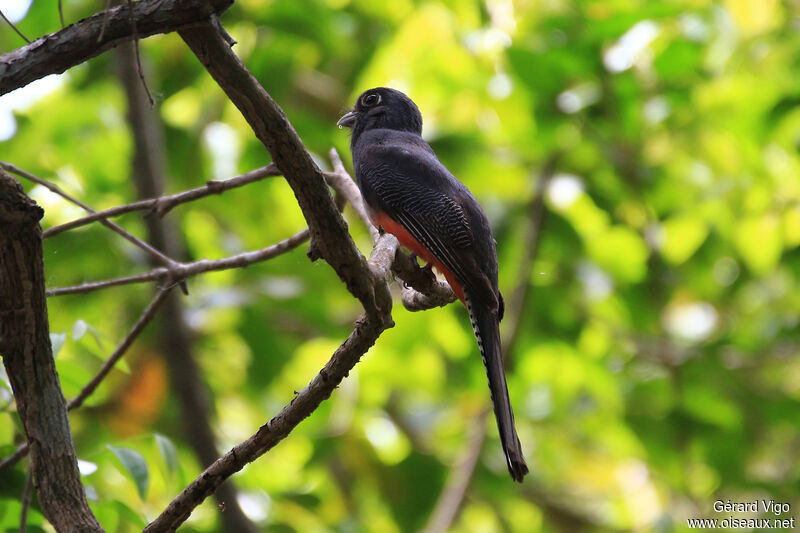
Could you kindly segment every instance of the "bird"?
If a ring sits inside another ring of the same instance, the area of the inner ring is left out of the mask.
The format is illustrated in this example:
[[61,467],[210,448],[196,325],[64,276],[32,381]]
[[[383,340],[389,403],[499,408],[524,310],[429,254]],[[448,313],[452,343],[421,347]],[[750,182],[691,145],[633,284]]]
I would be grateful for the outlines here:
[[425,269],[436,268],[447,280],[454,293],[467,309],[487,374],[494,413],[509,472],[513,480],[521,483],[528,470],[516,430],[504,370],[499,329],[504,310],[504,302],[498,286],[498,266],[496,245],[487,216],[474,196],[439,160],[431,147],[422,137],[422,116],[416,104],[402,92],[388,87],[378,87],[362,92],[353,109],[338,120],[337,126],[352,129],[350,144],[356,178],[372,223],[381,231],[393,234],[402,246],[410,251],[415,262],[418,257],[427,263]]

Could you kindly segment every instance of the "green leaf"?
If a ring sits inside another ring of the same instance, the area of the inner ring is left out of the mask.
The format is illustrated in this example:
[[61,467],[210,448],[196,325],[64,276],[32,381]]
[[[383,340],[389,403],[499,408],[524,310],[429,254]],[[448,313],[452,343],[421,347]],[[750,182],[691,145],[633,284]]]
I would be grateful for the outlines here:
[[717,389],[698,384],[687,384],[685,388],[682,402],[682,406],[685,411],[695,418],[724,429],[732,430],[741,426],[742,417],[737,405]]
[[140,498],[145,501],[149,483],[149,476],[148,467],[144,459],[140,453],[129,448],[115,447],[111,445],[107,445],[108,448],[122,464],[124,468],[136,485]]
[[663,257],[673,264],[681,264],[690,258],[705,240],[708,234],[708,226],[702,218],[692,215],[680,215],[663,222],[664,240],[660,250]]
[[627,226],[618,225],[610,228],[603,234],[591,239],[587,240],[586,244],[590,257],[602,268],[611,274],[618,280],[625,282],[639,282],[646,276],[646,264],[649,253],[648,249],[642,238]]
[[147,523],[139,512],[138,513],[119,500],[115,500],[113,503],[118,512],[120,517],[137,527],[142,529],[146,527]]
[[759,275],[765,275],[773,269],[780,259],[783,248],[782,238],[777,218],[769,213],[761,216],[748,217],[738,224],[736,238],[736,245],[740,255],[751,270]]
[[161,434],[156,434],[154,435],[157,446],[166,466],[168,474],[173,475],[178,469],[179,465],[177,452],[173,442],[167,437]]

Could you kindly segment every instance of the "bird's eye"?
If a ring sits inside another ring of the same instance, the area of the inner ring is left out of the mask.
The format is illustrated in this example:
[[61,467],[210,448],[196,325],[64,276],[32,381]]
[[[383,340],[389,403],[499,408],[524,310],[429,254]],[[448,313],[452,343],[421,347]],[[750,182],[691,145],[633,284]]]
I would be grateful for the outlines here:
[[376,105],[380,103],[381,99],[380,95],[376,93],[371,93],[364,96],[362,103],[366,106],[372,106]]

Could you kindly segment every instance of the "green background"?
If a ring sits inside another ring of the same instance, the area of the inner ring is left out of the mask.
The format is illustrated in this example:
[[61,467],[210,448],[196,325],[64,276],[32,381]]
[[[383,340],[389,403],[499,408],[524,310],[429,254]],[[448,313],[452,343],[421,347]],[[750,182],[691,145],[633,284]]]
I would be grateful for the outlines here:
[[[382,84],[404,90],[421,107],[427,139],[443,161],[481,200],[494,227],[500,263],[500,284],[507,297],[526,279],[531,288],[508,378],[519,434],[532,472],[521,486],[510,482],[493,422],[453,532],[685,531],[687,517],[727,518],[710,507],[715,500],[774,499],[800,509],[800,353],[798,349],[800,204],[800,4],[797,0],[672,1],[584,0],[414,2],[357,0],[262,1],[240,0],[221,19],[238,44],[233,49],[287,114],[304,142],[324,167],[332,145],[350,166],[349,133],[334,126],[362,90]],[[459,305],[411,314],[396,303],[395,322],[328,401],[278,446],[235,477],[247,512],[268,531],[416,531],[425,525],[449,472],[469,443],[473,421],[488,404],[485,376],[465,311]],[[212,395],[221,452],[249,436],[312,378],[349,331],[361,308],[327,265],[309,263],[303,247],[261,265],[193,277],[185,300],[198,360]],[[180,416],[151,327],[84,407],[70,416],[78,455],[90,467],[83,478],[99,520],[110,531],[135,531],[154,518],[200,469],[180,431]],[[14,111],[17,132],[0,143],[0,158],[56,183],[98,210],[134,200],[130,166],[132,139],[112,53],[69,70],[52,92]],[[146,78],[164,124],[171,193],[268,164],[268,153],[176,33],[141,41]],[[169,216],[178,224],[190,259],[216,258],[273,244],[305,227],[302,215],[284,179],[273,178],[178,207]],[[152,286],[141,284],[48,299],[51,331],[64,341],[56,360],[65,396],[70,399],[97,370],[151,298]],[[47,285],[54,288],[147,270],[143,253],[101,226],[93,225],[44,241]],[[545,195],[545,217],[533,269],[520,273],[530,207],[544,163],[559,156]],[[0,529],[17,527],[26,463],[0,475]],[[0,456],[12,452],[23,437],[7,384],[0,380]],[[55,2],[36,1],[18,26],[30,39],[60,29]],[[24,186],[46,210],[45,228],[80,216],[80,211],[39,187]],[[181,531],[216,531],[217,507],[211,499],[197,509]],[[64,0],[68,24],[103,8],[103,2]],[[344,211],[361,252],[370,253],[370,237],[349,207]],[[1,24],[0,52],[25,44]],[[140,214],[118,219],[132,233],[145,235]],[[150,484],[124,467],[144,467]],[[34,508],[29,524],[45,522]]]

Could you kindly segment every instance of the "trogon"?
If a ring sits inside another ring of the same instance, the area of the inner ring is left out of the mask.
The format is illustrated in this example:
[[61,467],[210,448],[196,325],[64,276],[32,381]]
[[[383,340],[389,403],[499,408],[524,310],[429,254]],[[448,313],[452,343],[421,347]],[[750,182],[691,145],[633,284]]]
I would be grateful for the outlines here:
[[422,116],[414,102],[400,91],[379,86],[361,93],[353,110],[340,118],[338,126],[352,128],[351,145],[355,174],[372,222],[379,228],[396,236],[400,244],[443,274],[468,311],[486,370],[500,437],[511,478],[520,483],[528,471],[516,431],[504,373],[499,330],[504,308],[503,299],[498,287],[498,265],[494,238],[487,217],[472,193],[448,171],[422,137]]

